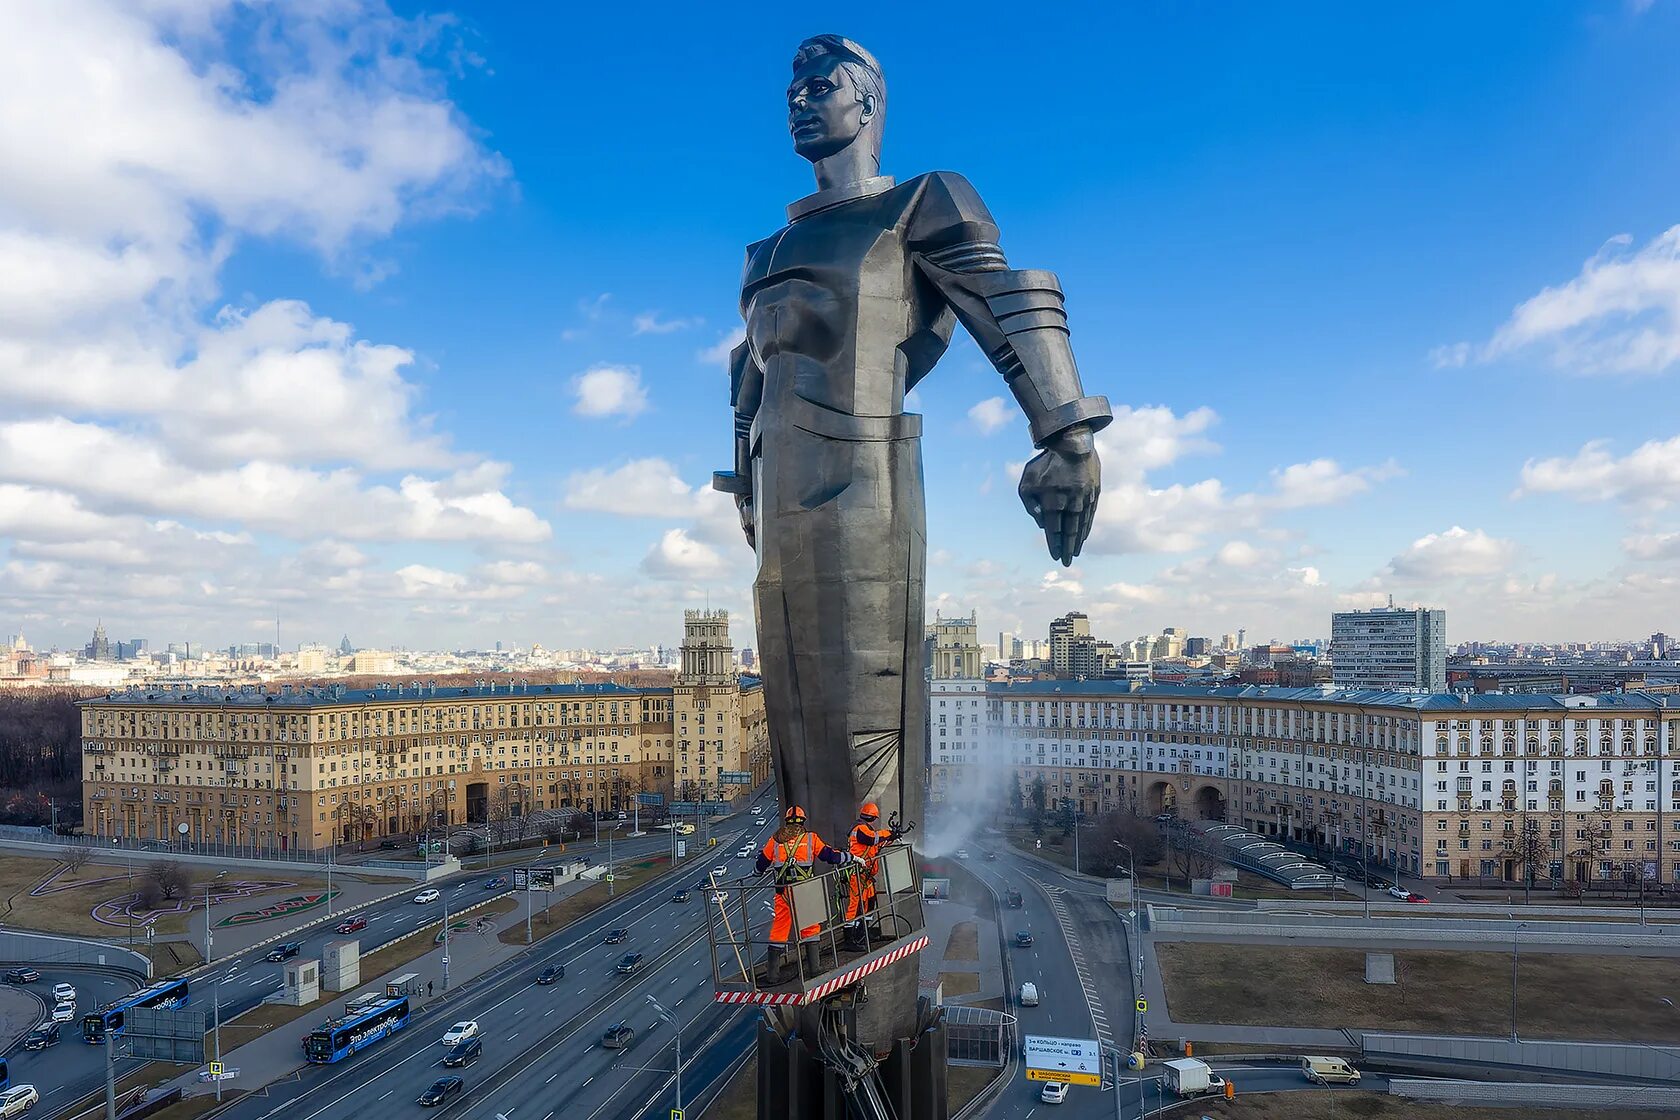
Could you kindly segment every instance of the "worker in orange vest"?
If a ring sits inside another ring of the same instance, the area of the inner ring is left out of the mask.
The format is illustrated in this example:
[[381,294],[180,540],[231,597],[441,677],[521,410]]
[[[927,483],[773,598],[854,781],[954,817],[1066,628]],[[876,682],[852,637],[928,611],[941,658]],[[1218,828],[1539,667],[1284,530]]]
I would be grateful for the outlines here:
[[898,834],[889,829],[877,829],[880,813],[878,804],[867,802],[861,807],[857,823],[849,835],[849,849],[854,861],[849,889],[846,915],[847,931],[844,948],[868,951],[867,915],[874,910],[876,895],[876,877],[879,871],[879,859],[881,848],[897,839]]
[[[769,952],[766,961],[766,986],[775,986],[784,982],[783,974],[787,964],[791,963],[788,947],[793,938],[793,914],[786,890],[791,884],[814,877],[816,860],[840,866],[850,863],[850,854],[827,845],[814,833],[806,830],[806,814],[802,807],[793,804],[784,813],[784,823],[762,848],[757,858],[756,869],[759,874],[773,870],[778,888],[775,895]],[[799,935],[806,973],[813,976],[820,972],[820,924],[801,927]]]

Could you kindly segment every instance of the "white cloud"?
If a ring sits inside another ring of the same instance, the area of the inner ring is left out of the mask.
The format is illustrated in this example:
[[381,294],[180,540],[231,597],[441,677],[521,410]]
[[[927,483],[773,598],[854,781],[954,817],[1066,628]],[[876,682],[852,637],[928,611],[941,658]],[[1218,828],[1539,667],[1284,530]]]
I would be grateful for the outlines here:
[[1466,530],[1458,525],[1443,532],[1429,534],[1416,540],[1390,562],[1389,568],[1394,576],[1414,582],[1426,583],[1455,578],[1505,574],[1515,556],[1515,545],[1510,541],[1492,537],[1480,529]]
[[1318,568],[1311,566],[1289,567],[1286,573],[1296,578],[1301,585],[1308,587],[1321,587],[1325,585]]
[[1148,471],[1170,465],[1187,454],[1213,452],[1217,446],[1205,438],[1205,433],[1217,422],[1217,413],[1203,406],[1179,417],[1165,406],[1119,407],[1114,408],[1114,420],[1095,437],[1106,476],[1115,475],[1140,476]]
[[1267,559],[1265,553],[1242,540],[1231,540],[1222,545],[1216,552],[1216,558],[1222,564],[1229,567],[1244,568],[1253,567]]
[[581,416],[595,418],[619,416],[629,420],[647,409],[648,395],[641,382],[639,371],[633,367],[598,365],[573,378],[572,386],[575,399],[572,411]]
[[648,458],[630,461],[614,469],[597,468],[572,474],[566,481],[563,503],[568,509],[610,513],[624,516],[681,518],[695,516],[699,509],[697,491],[682,481],[671,464],[661,458]]
[[702,325],[704,320],[698,317],[686,318],[677,317],[666,319],[661,317],[657,311],[644,311],[634,317],[632,325],[632,335],[654,334],[658,335],[672,333]]
[[1294,464],[1271,472],[1273,492],[1262,500],[1273,508],[1289,509],[1336,504],[1369,490],[1373,482],[1385,480],[1400,473],[1398,466],[1391,461],[1379,467],[1345,471],[1334,459],[1320,458],[1309,462]]
[[1658,507],[1680,500],[1680,435],[1666,440],[1650,440],[1620,459],[1611,454],[1607,441],[1591,441],[1573,456],[1528,461],[1522,466],[1518,495],[1529,493],[1560,493],[1591,501],[1616,501]]
[[1666,533],[1644,534],[1627,537],[1622,542],[1623,549],[1630,557],[1640,560],[1680,560],[1680,532],[1664,532]]
[[1084,595],[1084,587],[1077,569],[1051,569],[1042,576],[1040,587],[1042,591],[1077,597]]
[[686,529],[677,528],[666,531],[641,561],[641,570],[647,575],[661,579],[696,580],[714,579],[723,575],[726,569],[722,558],[714,547],[694,538]]
[[1680,360],[1680,226],[1673,226],[1639,249],[1631,249],[1634,240],[1626,233],[1612,238],[1567,283],[1547,288],[1517,306],[1486,344],[1476,347],[1463,343],[1436,349],[1437,364],[1462,364],[1471,360],[1492,361],[1535,347],[1545,351],[1556,365],[1575,373],[1659,374]]
[[995,396],[978,402],[968,410],[968,418],[983,435],[994,434],[1010,424],[1018,414],[1003,397]]
[[1221,482],[1213,478],[1194,483],[1154,487],[1140,481],[1128,481],[1123,474],[1120,481],[1105,480],[1088,553],[1111,555],[1162,552],[1185,552],[1198,548],[1210,534],[1234,528]]
[[714,344],[699,351],[696,356],[697,360],[703,364],[716,365],[727,367],[731,354],[735,347],[745,340],[745,331],[743,327],[736,327],[720,336]]

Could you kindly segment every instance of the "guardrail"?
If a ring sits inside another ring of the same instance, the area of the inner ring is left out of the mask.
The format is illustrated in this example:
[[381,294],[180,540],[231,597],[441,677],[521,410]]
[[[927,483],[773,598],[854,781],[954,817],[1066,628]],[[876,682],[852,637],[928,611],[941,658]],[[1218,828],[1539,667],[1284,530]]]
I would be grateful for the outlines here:
[[[1385,897],[1370,899],[1370,909],[1417,917],[1447,914],[1494,915],[1501,919],[1514,912],[1519,920],[1528,921],[1533,917],[1563,917],[1569,915],[1621,919],[1626,922],[1636,922],[1640,912],[1636,907],[1603,907],[1564,905],[1533,905],[1494,903],[1435,902],[1422,909],[1414,905]],[[1256,899],[1253,908],[1259,911],[1298,910],[1307,909],[1332,913],[1363,913],[1366,905],[1363,901]],[[1645,924],[1662,923],[1680,926],[1680,909],[1652,907],[1644,909]]]
[[1594,1113],[1613,1108],[1623,1111],[1650,1110],[1680,1110],[1680,1088],[1648,1085],[1565,1085],[1541,1083],[1488,1082],[1440,1079],[1390,1079],[1389,1094],[1416,1100],[1518,1104],[1539,1108],[1578,1108]]
[[1634,1043],[1536,1040],[1497,1038],[1367,1032],[1363,1036],[1365,1057],[1379,1061],[1397,1061],[1419,1069],[1429,1063],[1543,1071],[1546,1075],[1581,1074],[1649,1082],[1680,1082],[1680,1052]]
[[0,932],[0,963],[24,963],[34,965],[54,964],[112,968],[137,976],[143,981],[151,979],[153,972],[152,962],[142,954],[106,942],[9,929]]

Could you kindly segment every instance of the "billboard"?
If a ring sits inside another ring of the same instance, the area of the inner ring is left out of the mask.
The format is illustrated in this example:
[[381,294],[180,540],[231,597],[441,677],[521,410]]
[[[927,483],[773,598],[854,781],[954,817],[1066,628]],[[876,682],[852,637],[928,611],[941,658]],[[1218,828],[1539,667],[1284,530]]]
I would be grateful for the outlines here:
[[1039,1036],[1027,1036],[1022,1040],[1027,1080],[1057,1081],[1078,1085],[1101,1086],[1101,1062],[1099,1046],[1096,1040],[1062,1038]]

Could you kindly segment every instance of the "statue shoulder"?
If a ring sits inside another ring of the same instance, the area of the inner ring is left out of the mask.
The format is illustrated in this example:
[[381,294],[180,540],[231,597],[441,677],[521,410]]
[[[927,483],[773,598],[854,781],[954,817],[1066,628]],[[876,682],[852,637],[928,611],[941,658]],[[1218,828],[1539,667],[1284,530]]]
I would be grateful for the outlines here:
[[916,191],[916,202],[909,232],[912,243],[931,247],[977,241],[996,242],[999,233],[989,211],[971,183],[960,173],[948,171],[933,171],[917,177],[904,184],[904,188]]

